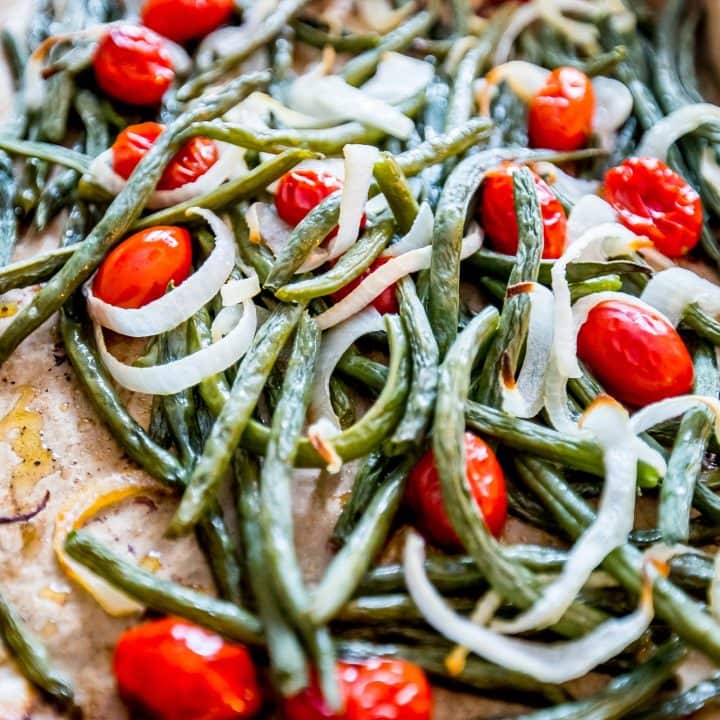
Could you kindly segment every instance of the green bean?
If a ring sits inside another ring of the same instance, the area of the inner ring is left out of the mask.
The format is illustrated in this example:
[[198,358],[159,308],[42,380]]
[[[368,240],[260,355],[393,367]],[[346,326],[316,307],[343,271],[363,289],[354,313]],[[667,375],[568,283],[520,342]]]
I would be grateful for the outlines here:
[[123,236],[136,220],[162,173],[166,164],[177,149],[177,135],[186,127],[194,122],[213,118],[226,112],[254,89],[266,83],[268,78],[266,73],[256,73],[229,83],[227,87],[212,97],[193,105],[166,129],[139,163],[122,192],[117,196],[99,223],[95,226],[83,245],[82,251],[75,253],[64,266],[14,319],[0,338],[0,362],[4,362],[23,339],[38,327],[52,314],[63,305],[71,295],[94,271],[107,253]]
[[[374,596],[359,596],[341,608],[335,619],[337,625],[399,625],[418,624],[425,621],[409,594],[397,593]],[[467,613],[473,610],[477,603],[475,599],[466,597],[445,598],[449,605],[457,612]]]
[[588,77],[593,77],[610,74],[618,64],[626,59],[628,53],[627,48],[623,45],[618,45],[607,51],[599,54],[579,64],[579,69],[585,73]]
[[258,480],[259,472],[256,460],[239,451],[235,456],[234,467],[238,490],[239,515],[246,549],[249,580],[256,601],[269,651],[273,679],[282,694],[287,697],[295,695],[308,685],[307,664],[304,651],[277,599],[271,585],[266,578],[266,557],[262,532],[259,522],[261,503]]
[[[48,110],[41,115],[40,134],[43,139],[51,142],[58,143],[65,137],[67,130],[68,117],[75,89],[72,75],[67,70],[62,70],[46,80],[46,106]],[[49,55],[53,56],[53,50]]]
[[74,693],[70,680],[53,666],[45,648],[25,625],[17,612],[4,595],[0,592],[0,636],[25,677],[54,699],[63,705],[72,703]]
[[233,640],[255,644],[262,643],[260,624],[256,617],[232,603],[214,598],[168,580],[163,579],[128,562],[113,553],[85,532],[74,531],[69,534],[65,542],[65,550],[72,559],[80,563],[130,597],[158,612],[174,615],[195,623]]
[[169,449],[173,444],[173,440],[171,430],[163,409],[162,396],[154,396],[151,404],[150,419],[148,430],[148,435],[153,442],[165,449]]
[[632,714],[632,720],[683,720],[706,708],[712,708],[720,704],[720,673],[716,673],[712,676],[702,681],[685,691],[637,714]]
[[187,211],[193,207],[201,207],[213,210],[223,210],[243,199],[253,195],[280,177],[302,160],[317,157],[314,152],[298,149],[287,151],[252,170],[246,175],[221,185],[216,189],[185,202],[156,212],[140,219],[131,226],[133,230],[144,229],[158,225],[188,222]]
[[[12,165],[8,157],[0,157],[0,278],[2,277],[3,269],[11,259],[17,237],[18,224],[14,206],[15,186],[12,169]],[[2,160],[8,159],[7,163]]]
[[375,71],[381,59],[386,53],[402,51],[410,45],[416,37],[427,34],[435,19],[435,12],[431,10],[425,10],[416,14],[409,20],[383,37],[380,43],[374,47],[356,56],[346,63],[341,74],[342,78],[351,85],[358,86],[370,77]]
[[232,455],[249,421],[268,375],[274,364],[280,351],[298,321],[302,311],[301,306],[279,306],[257,333],[249,350],[242,360],[230,394],[221,411],[190,478],[179,507],[167,532],[175,536],[188,532],[203,514],[206,508],[213,498],[224,473],[228,468]]
[[[582,298],[594,293],[608,291],[619,291],[622,287],[622,278],[618,275],[609,275],[605,276],[600,276],[583,281],[569,283],[571,294],[571,299],[573,303]],[[506,291],[506,285],[501,281],[497,279],[488,277],[482,277],[479,282],[497,301],[504,302]]]
[[[705,611],[704,606],[694,601],[673,583],[662,576],[654,581],[653,592],[654,605],[657,616],[666,622],[683,641],[697,648],[716,661],[720,658],[720,627]],[[595,519],[595,514],[585,502],[574,493],[554,467],[543,461],[528,458],[515,460],[518,472],[524,483],[536,493],[543,503],[558,519],[564,530],[573,538],[577,538]],[[642,586],[641,567],[642,557],[640,551],[628,544],[615,550],[605,559],[603,566],[624,588],[635,595],[639,594]]]
[[23,42],[9,28],[3,28],[0,32],[0,40],[5,58],[12,74],[12,76],[17,90],[21,86],[25,70],[25,65],[27,61],[27,49],[23,46]]
[[716,346],[720,345],[720,323],[701,309],[697,304],[691,304],[686,310],[683,319],[683,324],[691,329],[701,337]]
[[355,405],[353,400],[348,393],[349,389],[344,381],[336,376],[331,376],[329,383],[330,396],[333,409],[338,418],[340,427],[344,430],[352,426],[356,421]]
[[377,392],[381,391],[386,381],[387,375],[387,367],[380,363],[370,360],[359,355],[351,350],[350,350],[343,355],[338,364],[336,369],[347,378],[355,381],[365,388]]
[[716,526],[720,525],[720,498],[698,478],[695,484],[693,495],[693,506],[711,523]]
[[330,622],[350,598],[354,595],[356,588],[375,557],[385,543],[404,492],[405,480],[415,458],[410,457],[391,473],[379,488],[366,508],[360,520],[347,538],[343,547],[332,560],[319,584],[313,592],[309,613],[312,622],[319,625]]
[[66,205],[79,180],[79,175],[75,170],[66,169],[46,184],[42,190],[38,199],[34,223],[38,232],[42,232],[59,212]]
[[30,140],[20,140],[7,134],[0,134],[0,148],[11,154],[34,158],[61,165],[75,170],[80,173],[87,172],[90,166],[91,158],[84,154],[55,144]]
[[270,45],[288,23],[307,2],[307,0],[281,0],[272,14],[265,18],[260,28],[255,32],[251,34],[234,48],[232,53],[225,56],[219,60],[208,70],[190,79],[177,90],[177,99],[182,103],[197,97],[205,88],[219,80],[227,73],[235,69],[247,58],[259,49]]
[[[673,545],[687,542],[690,530],[690,517],[693,492],[701,467],[707,444],[714,425],[714,414],[707,407],[698,408],[687,411],[681,421],[672,451],[669,458],[661,489],[658,527],[666,544]],[[700,344],[697,348],[694,357],[695,378],[694,383],[695,394],[717,397],[720,389],[714,351],[704,344]]]
[[393,232],[393,224],[391,220],[386,220],[373,227],[344,254],[331,269],[320,275],[297,281],[279,288],[275,293],[276,298],[285,302],[301,301],[329,295],[340,289],[364,273],[377,258],[389,243]]
[[664,683],[672,676],[676,668],[687,654],[682,645],[676,641],[671,641],[658,650],[652,658],[631,672],[612,680],[607,687],[586,699],[568,703],[529,714],[520,716],[518,720],[615,720],[627,717],[629,713],[651,700]]
[[294,53],[294,31],[287,29],[276,38],[273,45],[272,58],[272,81],[270,87],[270,92],[271,96],[280,99],[284,97],[285,87],[290,81],[290,77],[293,71]]
[[342,642],[338,646],[338,652],[342,657],[361,659],[383,656],[400,657],[419,666],[435,678],[475,691],[494,691],[503,690],[520,691],[524,700],[531,694],[539,694],[554,703],[562,702],[567,697],[563,690],[554,686],[540,683],[527,676],[487,662],[475,656],[468,657],[462,672],[456,675],[449,672],[445,664],[445,660],[452,647],[449,643],[434,647],[405,644],[380,644],[355,640]]
[[411,348],[412,370],[412,380],[405,411],[391,438],[385,443],[384,448],[388,455],[403,455],[413,448],[417,448],[423,443],[430,424],[436,395],[439,351],[423,306],[417,295],[413,281],[409,276],[398,282],[398,291],[400,299],[400,311],[408,336]]
[[327,46],[331,46],[339,52],[356,53],[377,47],[383,38],[376,32],[361,33],[351,33],[340,35],[334,35],[304,21],[296,20],[291,24],[299,41],[321,49]]
[[94,158],[110,146],[110,140],[108,126],[103,116],[101,101],[91,92],[86,90],[80,90],[75,97],[75,108],[82,121],[86,136],[86,153]]
[[[530,300],[526,293],[512,295],[508,292],[501,312],[499,329],[485,359],[475,392],[477,398],[486,405],[497,406],[501,402],[500,375],[499,369],[514,377],[518,361],[525,342],[529,322]],[[513,174],[515,212],[518,224],[519,240],[516,263],[508,281],[508,287],[523,283],[537,281],[543,245],[543,224],[532,174],[527,168],[521,168]]]
[[407,182],[405,175],[392,154],[384,151],[375,165],[373,173],[379,189],[386,199],[394,217],[400,233],[405,234],[409,231],[417,215],[419,207],[414,195]]

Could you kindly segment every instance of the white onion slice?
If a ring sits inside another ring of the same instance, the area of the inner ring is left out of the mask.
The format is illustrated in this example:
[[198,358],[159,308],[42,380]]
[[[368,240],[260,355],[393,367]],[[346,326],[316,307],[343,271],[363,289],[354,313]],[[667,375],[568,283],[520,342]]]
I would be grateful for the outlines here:
[[[315,318],[321,329],[327,329],[354,315],[364,308],[381,293],[405,276],[430,267],[432,247],[423,247],[393,258],[376,269],[369,275],[354,289],[339,302]],[[463,239],[461,251],[461,259],[467,258],[481,247],[483,236],[480,228],[476,228]]]
[[595,99],[595,107],[593,117],[593,129],[601,140],[603,149],[611,150],[614,146],[614,134],[629,119],[634,103],[632,95],[625,84],[611,78],[600,76],[593,78],[592,83]]
[[373,170],[375,163],[379,157],[379,150],[374,146],[355,144],[347,144],[344,148],[345,165],[344,182],[341,197],[338,226],[338,233],[328,242],[328,260],[333,260],[347,251],[357,240],[370,186],[373,178]]
[[568,218],[566,235],[568,245],[573,244],[592,228],[596,226],[617,222],[617,214],[614,208],[604,200],[594,194],[588,194],[578,199],[572,209]]
[[413,121],[388,103],[376,99],[366,94],[360,89],[353,87],[337,76],[325,76],[319,77],[313,72],[296,79],[289,91],[289,104],[294,109],[312,116],[319,116],[336,121],[355,120],[403,140],[409,137],[414,128]]
[[709,103],[698,103],[687,105],[673,112],[653,125],[644,135],[637,150],[635,155],[654,157],[666,162],[669,149],[679,138],[707,124],[717,124],[720,120],[720,107]]
[[625,543],[633,527],[636,491],[637,455],[635,437],[630,428],[628,412],[619,404],[605,395],[592,403],[581,419],[581,425],[591,431],[602,448],[605,480],[595,520],[581,535],[570,551],[560,576],[544,589],[541,596],[533,606],[510,621],[500,621],[493,624],[493,628],[506,633],[519,633],[548,627],[560,620],[593,572],[611,551]]
[[221,289],[221,297],[223,306],[232,306],[237,305],[251,299],[260,293],[260,285],[258,276],[255,273],[246,278],[229,280]]
[[[527,283],[527,290],[530,301],[529,323],[524,361],[517,379],[503,377],[505,372],[501,371],[501,385],[504,411],[516,417],[527,418],[533,417],[542,409],[544,402],[543,390],[546,372],[551,354],[553,335],[553,296],[549,289],[537,283]],[[508,288],[509,294],[513,288]]]
[[270,248],[274,255],[278,255],[287,244],[289,236],[292,231],[292,227],[279,217],[274,207],[266,203],[256,202],[249,207],[245,215],[250,231],[250,239],[253,243],[262,241]]
[[720,400],[714,397],[698,395],[683,395],[658,401],[639,410],[631,417],[630,424],[634,433],[641,433],[661,423],[678,416],[682,415],[689,410],[699,406],[707,407],[715,416],[715,423],[714,430],[716,435],[720,440]]
[[236,325],[226,336],[211,345],[185,357],[160,365],[141,367],[125,364],[117,360],[106,348],[102,329],[98,324],[94,325],[96,343],[103,363],[115,380],[124,387],[135,392],[156,395],[171,395],[195,386],[208,377],[226,370],[240,360],[250,347],[257,327],[257,321],[254,302],[247,300],[243,304],[243,313]]
[[720,316],[720,287],[689,270],[681,267],[673,267],[655,274],[644,289],[640,298],[645,302],[662,313],[675,328],[680,323],[689,305],[696,304],[704,311],[713,316]]
[[171,59],[173,68],[176,74],[182,77],[189,75],[192,69],[193,63],[187,52],[182,46],[166,37],[162,36],[162,40]]
[[576,357],[576,343],[571,321],[572,314],[570,289],[566,274],[568,264],[581,260],[599,261],[633,252],[650,243],[646,239],[640,238],[619,223],[608,223],[590,228],[585,234],[570,245],[561,257],[554,264],[551,272],[553,293],[555,298],[554,313],[554,353],[558,370],[566,377],[578,377],[582,374]]
[[434,222],[434,218],[432,210],[427,202],[423,202],[420,207],[417,215],[411,227],[405,236],[389,247],[382,254],[383,257],[397,257],[407,252],[428,246],[432,241]]
[[700,164],[700,172],[704,180],[712,186],[716,193],[720,194],[720,168],[715,151],[713,147],[705,147],[702,152]]
[[340,431],[340,425],[331,403],[329,386],[330,378],[342,356],[357,339],[369,333],[382,332],[385,328],[382,317],[376,309],[370,306],[327,332],[323,337],[314,376],[309,412],[309,418],[314,425],[322,419],[330,422],[324,426],[323,435],[330,427],[334,433]]
[[547,369],[543,391],[544,397],[544,404],[551,424],[555,429],[568,435],[577,435],[582,433],[576,422],[570,414],[567,387],[567,377],[558,371],[554,355],[551,355],[550,362]]
[[430,63],[410,57],[401,53],[389,52],[383,55],[383,59],[378,65],[376,73],[361,88],[363,93],[377,100],[396,105],[416,95],[424,90],[433,79],[435,72],[434,68]]
[[534,164],[534,169],[548,184],[555,193],[566,199],[574,206],[585,197],[594,195],[600,189],[600,182],[595,180],[589,180],[572,176],[550,162],[542,161]]
[[463,645],[482,657],[505,668],[529,675],[542,682],[562,683],[582,676],[619,653],[643,634],[653,619],[652,586],[647,583],[643,588],[640,605],[636,611],[621,618],[606,621],[578,640],[548,644],[506,637],[492,630],[478,626],[452,610],[430,582],[424,569],[425,547],[423,539],[412,531],[407,538],[404,551],[404,568],[406,584],[414,602],[427,622],[449,640]]
[[530,103],[541,89],[550,75],[550,71],[536,64],[519,60],[513,60],[493,68],[488,74],[486,78],[489,87],[498,85],[503,82],[507,83],[515,94],[526,103]]
[[235,243],[231,232],[218,216],[206,209],[192,208],[189,212],[203,217],[215,233],[215,246],[201,267],[176,288],[157,299],[138,309],[126,309],[107,304],[92,293],[92,278],[84,287],[90,317],[101,326],[130,337],[145,337],[159,334],[174,328],[191,317],[217,295],[233,269],[235,261]]
[[[242,148],[227,143],[217,142],[218,159],[205,173],[193,181],[171,190],[154,190],[145,206],[150,209],[160,209],[186,202],[215,189],[227,180],[247,173],[247,167],[244,161],[244,152]],[[111,148],[93,159],[87,174],[89,179],[113,195],[117,195],[124,190],[128,181],[113,170],[113,152]]]

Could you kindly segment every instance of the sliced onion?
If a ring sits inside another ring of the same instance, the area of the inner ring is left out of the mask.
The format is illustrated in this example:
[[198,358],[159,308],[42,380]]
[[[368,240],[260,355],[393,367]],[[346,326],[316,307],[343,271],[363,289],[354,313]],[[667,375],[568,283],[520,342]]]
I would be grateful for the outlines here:
[[542,409],[544,402],[544,381],[551,353],[553,336],[553,295],[548,289],[538,283],[527,283],[527,287],[522,290],[528,292],[530,302],[529,324],[524,361],[517,379],[505,376],[504,368],[501,372],[501,385],[504,411],[516,417],[529,418],[533,417]]
[[701,175],[706,182],[712,186],[716,193],[720,194],[720,166],[718,163],[716,153],[713,147],[705,147],[702,152],[700,166],[700,171]]
[[583,0],[575,0],[571,2],[563,2],[559,0],[538,0],[541,15],[543,20],[568,38],[572,43],[581,47],[591,54],[599,49],[598,41],[599,33],[597,25],[568,18],[563,15],[561,11],[569,11],[574,13],[588,15],[592,18],[596,17],[598,11],[597,4]]
[[333,408],[330,396],[330,379],[339,361],[344,354],[357,339],[367,334],[384,331],[385,328],[382,317],[376,309],[370,306],[346,321],[329,330],[323,337],[314,377],[309,412],[310,421],[315,425],[321,420],[325,421],[320,430],[323,435],[330,429],[333,435],[340,430],[340,424]]
[[246,213],[245,218],[250,230],[250,240],[257,243],[262,240],[276,256],[286,247],[292,229],[293,228],[279,217],[274,207],[266,203],[256,202],[251,205]]
[[716,437],[720,440],[720,400],[714,397],[698,395],[683,395],[662,400],[647,406],[638,411],[631,417],[630,424],[634,433],[641,433],[661,423],[684,414],[689,410],[699,406],[708,408],[715,415],[715,424],[714,429]]
[[576,421],[570,414],[569,401],[567,391],[567,377],[558,370],[554,355],[552,355],[546,373],[543,391],[544,397],[544,403],[551,425],[557,430],[568,435],[577,435],[582,433]]
[[666,162],[669,149],[679,138],[708,124],[718,124],[720,120],[720,107],[709,103],[695,103],[697,104],[686,105],[670,114],[656,123],[644,135],[636,152],[637,156],[645,156],[654,157]]
[[[432,247],[423,247],[393,258],[376,269],[339,302],[315,318],[321,329],[327,329],[354,315],[371,303],[376,297],[403,277],[430,267]],[[483,238],[482,231],[476,227],[462,242],[461,259],[469,257],[481,247]]]
[[73,495],[56,517],[53,535],[53,547],[58,563],[65,574],[72,580],[88,591],[107,613],[115,617],[135,614],[143,611],[143,607],[80,564],[71,559],[65,552],[64,545],[67,535],[83,526],[88,520],[101,511],[124,500],[144,494],[158,494],[158,487],[146,481],[125,480],[123,485],[109,490],[92,484],[84,486],[77,494]]
[[600,139],[603,148],[610,151],[615,145],[614,138],[616,131],[629,119],[634,103],[632,95],[625,84],[615,79],[600,76],[593,78],[592,83],[595,99],[595,108],[593,116],[593,129]]
[[320,116],[335,121],[355,120],[371,127],[379,129],[388,134],[403,140],[407,139],[415,127],[413,121],[394,107],[383,101],[378,100],[366,94],[360,89],[353,87],[337,76],[319,76],[313,72],[296,79],[289,91],[290,106],[294,109],[312,116]]
[[643,635],[653,618],[652,587],[649,583],[644,584],[640,605],[636,611],[621,618],[606,621],[578,640],[551,644],[506,637],[492,630],[478,626],[452,610],[430,582],[425,571],[425,543],[419,535],[411,531],[407,538],[404,551],[404,568],[406,584],[414,602],[427,622],[449,640],[466,646],[473,652],[502,667],[528,675],[542,682],[561,683],[583,676],[602,663],[617,655],[626,647]]
[[639,237],[618,223],[609,223],[593,227],[568,247],[562,256],[554,264],[551,272],[553,293],[555,297],[554,314],[554,354],[558,369],[565,377],[580,377],[581,371],[576,358],[576,343],[571,321],[572,315],[570,289],[566,274],[568,264],[581,260],[592,261],[603,261],[613,257],[627,254],[649,244],[648,240]]
[[203,217],[215,233],[215,246],[201,267],[180,285],[160,298],[138,309],[127,309],[110,305],[93,294],[92,279],[84,287],[90,317],[101,326],[130,337],[145,337],[159,334],[174,328],[191,317],[217,295],[234,268],[235,258],[235,243],[231,232],[218,216],[206,209],[193,208],[187,212]]
[[642,292],[641,299],[664,315],[673,326],[678,326],[689,306],[696,304],[709,315],[716,316],[720,315],[720,287],[687,269],[679,267],[673,267],[655,274]]
[[253,298],[260,293],[259,277],[255,274],[251,274],[249,277],[230,280],[221,288],[221,297],[223,306],[232,306],[237,305]]
[[[247,172],[242,148],[227,143],[217,142],[218,159],[205,173],[193,181],[171,190],[154,190],[145,206],[150,209],[160,209],[186,202],[215,189],[228,179],[236,177]],[[128,181],[113,170],[113,150],[110,148],[93,159],[87,174],[88,179],[113,195],[117,195],[125,189]]]
[[379,156],[379,150],[374,146],[355,144],[347,144],[344,148],[345,165],[344,182],[341,197],[337,236],[331,239],[328,245],[328,260],[333,260],[347,251],[357,240],[370,186],[373,178],[373,168]]
[[599,190],[600,186],[599,181],[582,179],[572,176],[550,162],[542,161],[534,164],[535,171],[550,185],[551,189],[564,198],[565,198],[574,206],[585,197],[591,196]]
[[617,214],[614,208],[604,200],[594,194],[588,194],[578,199],[572,209],[568,218],[567,229],[567,241],[569,246],[581,238],[587,232],[594,227],[617,222]]
[[595,520],[586,529],[569,552],[567,560],[559,577],[543,589],[542,595],[533,606],[510,621],[494,622],[493,628],[506,633],[519,633],[548,627],[560,620],[593,572],[611,551],[624,544],[633,527],[636,491],[637,453],[627,411],[617,402],[606,396],[600,396],[586,411],[580,423],[592,433],[602,448],[605,480]]
[[357,10],[361,17],[370,29],[386,34],[391,31],[407,18],[417,11],[417,6],[415,2],[408,2],[395,9],[389,0],[362,0],[364,1],[356,4]]
[[513,60],[493,68],[488,74],[486,78],[489,87],[498,85],[503,82],[507,83],[515,94],[526,103],[530,103],[541,89],[550,75],[550,71],[536,64],[519,60]]
[[[221,339],[209,346],[187,356],[164,364],[145,367],[138,367],[120,362],[108,351],[104,340],[102,327],[94,325],[96,343],[103,363],[115,380],[122,386],[134,392],[156,395],[171,395],[195,386],[208,377],[224,371],[239,361],[250,347],[257,327],[257,321],[254,302],[247,300],[242,304],[243,310],[242,315],[235,327]],[[215,337],[219,334],[218,328],[213,327]]]
[[190,74],[193,66],[193,62],[185,49],[177,43],[163,36],[162,38],[163,42],[172,62],[172,67],[177,76],[184,77]]
[[435,73],[433,65],[427,62],[413,58],[403,54],[394,52],[389,52],[383,55],[383,59],[378,65],[375,75],[362,86],[363,93],[377,100],[396,105],[422,92],[431,82]]
[[423,202],[420,207],[417,215],[408,233],[395,243],[387,248],[382,254],[385,257],[397,257],[405,253],[425,247],[431,244],[434,224],[434,218],[432,210],[427,202]]

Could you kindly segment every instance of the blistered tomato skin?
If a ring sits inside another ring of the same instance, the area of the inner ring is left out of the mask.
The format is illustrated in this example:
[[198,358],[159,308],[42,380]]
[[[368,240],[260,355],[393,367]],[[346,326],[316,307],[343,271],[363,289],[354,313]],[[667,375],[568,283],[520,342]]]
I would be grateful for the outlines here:
[[591,81],[583,72],[571,67],[561,67],[552,71],[545,84],[530,103],[528,127],[531,147],[546,148],[561,151],[572,151],[585,146],[592,131],[595,102],[595,97]]
[[[507,165],[488,172],[483,182],[480,209],[480,221],[486,233],[488,243],[495,251],[513,256],[517,253],[519,238],[517,218],[515,212],[513,180],[513,171],[517,166]],[[562,205],[542,178],[533,173],[539,203],[543,221],[543,247],[542,258],[555,259],[560,257],[565,249],[567,218]]]
[[327,708],[315,681],[310,688],[285,702],[284,717],[288,720],[430,720],[432,716],[432,695],[430,686],[423,670],[408,661],[386,658],[373,658],[360,662],[337,662],[338,677],[345,702],[345,709],[338,713]]
[[[396,295],[396,286],[394,283],[371,301],[372,306],[381,314],[396,314],[400,311]],[[391,259],[388,257],[382,257],[375,260],[368,270],[331,295],[334,302],[337,303],[352,292],[363,280],[375,270]]]
[[172,60],[161,37],[148,28],[130,25],[122,25],[110,29],[100,42],[94,60],[94,70],[97,83],[106,94],[116,99],[131,105],[148,106],[159,104],[175,76]]
[[[157,190],[172,190],[195,181],[207,172],[217,161],[219,156],[217,145],[213,140],[202,137],[193,137],[184,144],[168,164],[157,186]],[[152,121],[129,126],[118,135],[112,147],[113,169],[118,176],[128,179],[136,167],[163,131],[164,125]]]
[[146,0],[142,8],[141,17],[143,24],[158,33],[178,43],[183,43],[191,39],[203,37],[225,23],[231,16],[234,6],[233,0]]
[[110,252],[101,265],[93,282],[93,294],[108,304],[123,308],[140,308],[164,295],[171,282],[177,287],[190,275],[192,268],[192,244],[190,235],[185,228],[173,226],[157,226],[139,232],[123,241]]
[[227,643],[220,637],[201,628],[181,620],[169,618],[143,624],[122,634],[114,652],[113,669],[121,697],[132,707],[141,709],[158,720],[245,720],[257,716],[262,701],[252,660],[244,646]]
[[[461,551],[462,546],[444,507],[441,486],[432,450],[429,450],[420,460],[409,475],[406,493],[407,502],[413,512],[415,524],[431,542],[448,551]],[[496,537],[502,533],[507,515],[507,492],[503,470],[491,448],[480,438],[466,431],[465,436],[466,468],[467,477],[474,498],[481,510],[488,529]]]
[[641,407],[657,401],[691,392],[694,374],[692,360],[678,332],[661,316],[639,307],[618,301],[608,301],[593,308],[578,335],[578,356],[607,391],[618,400],[630,406]]
[[648,237],[659,251],[672,259],[686,254],[696,246],[701,236],[703,219],[702,203],[699,195],[684,179],[657,158],[635,157],[608,171],[605,177],[605,197],[618,213],[623,224],[637,234]]

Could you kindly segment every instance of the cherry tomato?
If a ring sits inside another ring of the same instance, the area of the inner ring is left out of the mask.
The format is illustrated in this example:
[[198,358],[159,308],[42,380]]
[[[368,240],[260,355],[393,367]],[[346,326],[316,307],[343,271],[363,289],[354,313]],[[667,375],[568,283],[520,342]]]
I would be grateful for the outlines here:
[[157,105],[174,79],[174,67],[170,56],[161,37],[148,28],[128,25],[111,28],[101,41],[94,59],[94,69],[97,83],[104,92],[113,98],[132,105]]
[[[184,144],[168,164],[157,186],[158,190],[171,190],[196,180],[208,171],[217,161],[219,156],[217,146],[213,140],[202,137],[193,137]],[[161,123],[146,122],[128,127],[119,134],[112,147],[113,159],[113,168],[116,174],[126,179],[130,177],[135,168],[165,128]]]
[[107,303],[121,308],[139,308],[164,295],[171,281],[176,286],[182,283],[190,274],[192,267],[192,247],[190,235],[186,229],[173,226],[158,226],[138,232],[122,242],[110,252],[103,262],[93,282],[93,294]]
[[145,623],[122,634],[114,651],[114,672],[121,696],[129,705],[138,706],[160,720],[241,720],[255,716],[259,710],[262,702],[252,659],[244,646],[226,642],[219,636],[179,619],[168,618]]
[[529,137],[532,146],[563,151],[571,151],[583,147],[587,142],[592,130],[595,101],[593,89],[590,79],[583,72],[571,67],[562,67],[554,70],[530,104],[529,113]]
[[[430,541],[447,550],[461,550],[462,546],[445,510],[440,482],[432,450],[428,450],[408,476],[406,498],[414,514],[417,526]],[[465,432],[465,447],[468,479],[474,499],[482,511],[487,527],[493,535],[498,536],[502,533],[507,514],[507,494],[504,473],[494,453],[484,441],[472,433]]]
[[[487,174],[483,183],[480,210],[480,218],[491,247],[498,252],[514,256],[518,248],[518,228],[515,210],[513,182],[513,172],[516,166],[510,164],[491,171]],[[544,232],[543,258],[555,259],[560,257],[565,249],[567,219],[563,207],[542,178],[533,172],[537,195],[542,215]]]
[[345,710],[338,713],[328,709],[315,682],[308,689],[286,701],[284,717],[289,720],[430,720],[432,713],[432,698],[431,689],[423,670],[411,663],[403,660],[379,658],[373,658],[362,662],[337,662],[337,668],[341,689],[345,702]]
[[234,6],[234,0],[147,0],[142,8],[141,17],[143,24],[160,34],[178,43],[182,43],[188,40],[205,36],[226,22],[232,13]]
[[688,393],[692,389],[694,373],[692,360],[679,334],[663,317],[646,309],[619,301],[608,301],[593,307],[578,335],[578,356],[608,392],[621,402],[634,406],[643,406],[667,398]]
[[330,173],[308,169],[297,169],[289,172],[282,176],[279,182],[275,198],[275,206],[280,217],[287,223],[293,226],[298,225],[310,211],[331,194],[343,188],[343,181]]
[[647,236],[659,251],[672,258],[680,257],[690,251],[698,243],[702,231],[703,213],[701,200],[697,192],[679,175],[658,159],[652,158],[635,157],[608,171],[605,177],[605,196],[617,211],[623,224],[637,234]]
[[[397,314],[399,310],[395,289],[395,284],[387,288],[370,302],[380,314]],[[337,291],[331,294],[333,301],[337,303],[349,294],[353,290],[369,275],[375,270],[391,259],[388,257],[380,257],[373,262],[369,269],[359,276]]]

